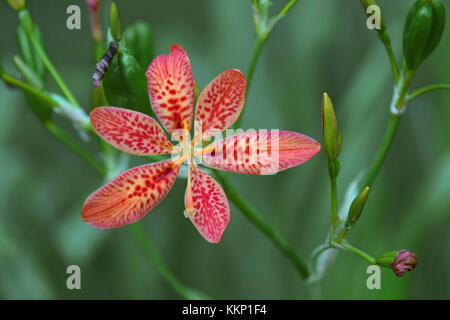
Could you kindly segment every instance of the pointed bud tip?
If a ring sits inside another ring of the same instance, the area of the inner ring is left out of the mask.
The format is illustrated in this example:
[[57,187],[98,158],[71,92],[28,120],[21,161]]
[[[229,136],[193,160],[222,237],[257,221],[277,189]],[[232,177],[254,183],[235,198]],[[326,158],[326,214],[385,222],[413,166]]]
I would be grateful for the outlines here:
[[100,3],[100,0],[86,0],[87,3],[91,12],[96,13],[98,11]]
[[120,41],[122,37],[122,28],[121,23],[119,17],[118,10],[116,5],[115,2],[112,2],[110,8],[110,13],[109,20],[110,24],[111,34],[116,41]]
[[368,197],[370,191],[370,187],[366,186],[354,199],[351,204],[349,212],[347,219],[350,225],[351,224],[355,223],[360,217]]
[[329,160],[332,161],[336,160],[340,153],[341,147],[341,138],[340,131],[334,108],[332,101],[326,92],[324,91],[322,99],[321,113],[322,119],[322,125],[324,140],[324,144],[325,152]]

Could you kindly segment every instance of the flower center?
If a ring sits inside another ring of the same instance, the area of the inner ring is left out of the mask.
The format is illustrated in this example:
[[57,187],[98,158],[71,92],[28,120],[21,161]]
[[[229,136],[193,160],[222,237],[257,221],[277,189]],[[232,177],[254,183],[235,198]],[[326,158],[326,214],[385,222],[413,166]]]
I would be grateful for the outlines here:
[[193,151],[193,147],[191,143],[190,142],[190,135],[187,122],[188,121],[184,120],[182,122],[183,129],[181,129],[181,134],[179,138],[180,143],[179,144],[175,149],[175,153],[179,156],[175,162],[173,163],[172,168],[174,168],[180,165],[185,161],[187,160],[188,164],[192,163]]

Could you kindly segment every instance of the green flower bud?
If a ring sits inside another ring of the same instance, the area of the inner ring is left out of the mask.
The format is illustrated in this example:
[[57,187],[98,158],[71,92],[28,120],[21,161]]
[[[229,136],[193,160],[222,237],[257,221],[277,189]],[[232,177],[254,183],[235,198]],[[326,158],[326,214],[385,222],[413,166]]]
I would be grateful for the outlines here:
[[113,2],[110,7],[110,11],[109,20],[111,33],[114,39],[114,40],[118,41],[121,40],[122,36],[122,27],[120,21],[118,12],[116,4]]
[[135,58],[138,63],[142,69],[146,70],[154,57],[153,36],[152,30],[148,24],[144,22],[138,22],[125,29],[123,37],[125,42],[126,47]]
[[398,250],[397,251],[393,251],[387,252],[381,255],[377,258],[376,259],[376,264],[387,268],[390,268],[392,263],[393,263],[397,254]]
[[446,17],[445,8],[440,0],[417,0],[410,9],[405,24],[403,34],[403,49],[406,62],[409,70],[414,70],[435,50],[439,43],[444,30]]
[[347,221],[350,224],[354,224],[360,217],[369,194],[370,188],[367,186],[358,194],[352,202],[350,209],[348,214]]
[[10,5],[14,10],[19,11],[23,10],[25,8],[26,4],[25,0],[8,0],[9,5]]
[[332,161],[336,160],[340,153],[341,147],[341,136],[335,112],[333,106],[332,102],[327,93],[323,93],[322,108],[321,110],[322,114],[322,125],[323,129],[324,141],[325,152],[329,160]]
[[105,95],[109,103],[114,106],[131,109],[151,115],[152,115],[147,88],[145,73],[139,65],[134,57],[130,54],[128,50],[124,48],[120,48],[120,49],[112,60],[109,68],[103,80],[103,86]]

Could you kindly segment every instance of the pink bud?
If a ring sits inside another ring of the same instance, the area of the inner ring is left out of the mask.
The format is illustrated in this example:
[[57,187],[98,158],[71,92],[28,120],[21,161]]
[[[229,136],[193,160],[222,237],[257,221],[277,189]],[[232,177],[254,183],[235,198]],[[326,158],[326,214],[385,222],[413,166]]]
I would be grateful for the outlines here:
[[100,1],[101,0],[86,0],[87,3],[89,7],[92,12],[97,12],[99,7]]
[[100,24],[98,12],[100,4],[100,0],[86,0],[87,5],[89,6],[91,18],[91,22],[93,30],[93,36],[96,41],[101,41],[102,35],[100,28]]
[[410,252],[406,250],[402,250],[397,253],[393,262],[391,265],[391,267],[396,275],[400,277],[401,276],[405,273],[414,269],[418,263],[418,259],[416,255],[412,252]]

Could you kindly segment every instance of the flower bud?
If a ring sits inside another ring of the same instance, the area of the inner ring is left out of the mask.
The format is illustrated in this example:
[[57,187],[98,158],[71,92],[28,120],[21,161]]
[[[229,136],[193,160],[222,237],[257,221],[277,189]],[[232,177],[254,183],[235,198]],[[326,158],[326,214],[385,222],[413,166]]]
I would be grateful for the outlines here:
[[101,42],[102,36],[102,34],[100,24],[99,14],[100,0],[86,0],[87,4],[89,8],[91,18],[91,22],[93,30],[93,35],[94,39],[98,42]]
[[145,73],[135,59],[126,48],[121,48],[112,60],[108,71],[105,75],[103,81],[103,87],[106,98],[111,105],[115,105],[130,109],[151,115],[152,111],[150,104],[145,75]]
[[100,5],[100,0],[86,0],[87,3],[91,12],[97,13]]
[[405,24],[403,34],[403,49],[406,62],[409,70],[415,70],[436,48],[439,43],[444,30],[446,16],[445,9],[440,0],[417,0],[410,9]]
[[131,53],[134,57],[143,70],[146,70],[151,62],[154,58],[153,39],[153,34],[151,29],[149,25],[145,22],[139,21],[125,29],[123,36],[125,43],[126,48],[130,50]]
[[398,252],[399,251],[389,251],[391,252],[387,252],[381,255],[377,258],[376,259],[376,264],[387,268],[390,268],[392,263],[393,263]]
[[339,128],[335,112],[333,106],[332,102],[327,93],[323,93],[322,108],[321,110],[322,114],[322,123],[324,140],[325,152],[329,160],[332,161],[336,160],[340,153],[341,145],[341,137]]
[[363,209],[369,194],[370,188],[367,186],[358,194],[352,202],[347,219],[348,224],[353,224],[358,220],[361,215]]
[[116,4],[113,2],[110,7],[110,13],[109,18],[111,34],[113,37],[115,41],[120,41],[122,37],[122,27],[120,21],[118,12]]
[[416,255],[412,252],[405,250],[401,250],[399,251],[394,251],[388,252],[382,255],[376,259],[376,263],[384,267],[391,268],[398,277],[403,276],[403,274],[414,269],[418,263],[418,259]]
[[391,265],[391,267],[396,275],[400,277],[401,276],[405,273],[412,270],[416,267],[418,263],[418,259],[416,255],[413,253],[406,250],[400,250],[395,257],[394,261]]
[[26,4],[25,0],[8,0],[9,5],[10,5],[14,10],[19,11],[23,10],[25,8]]

